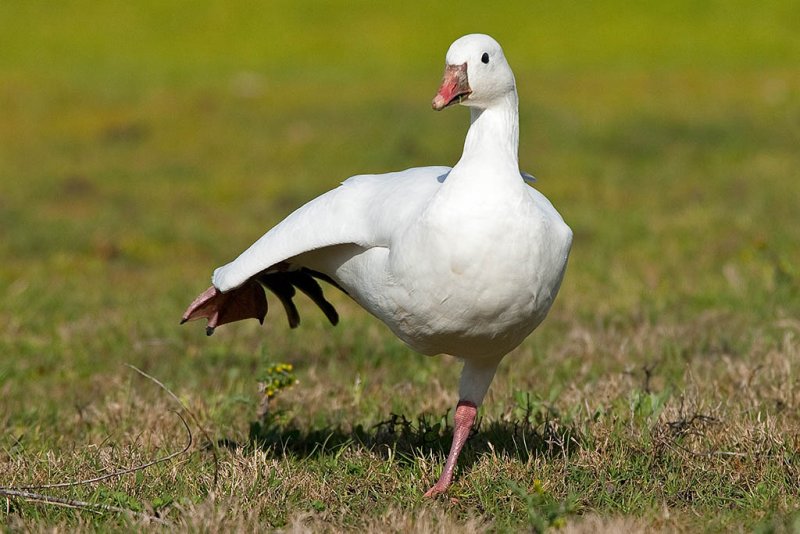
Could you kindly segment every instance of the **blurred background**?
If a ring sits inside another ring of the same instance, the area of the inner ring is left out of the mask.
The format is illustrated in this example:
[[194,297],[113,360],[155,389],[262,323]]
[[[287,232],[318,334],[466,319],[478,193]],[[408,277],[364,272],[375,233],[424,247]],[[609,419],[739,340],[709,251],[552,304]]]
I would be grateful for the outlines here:
[[253,325],[230,328],[226,339],[206,341],[198,324],[176,328],[184,307],[205,287],[213,267],[227,262],[295,207],[354,174],[457,162],[469,118],[465,109],[433,113],[429,103],[439,83],[448,45],[463,33],[487,32],[501,41],[518,80],[521,120],[520,162],[575,230],[574,250],[551,328],[531,350],[543,352],[578,323],[590,329],[642,321],[704,325],[694,346],[732,347],[745,355],[758,335],[779,338],[783,322],[798,315],[800,160],[800,6],[795,2],[504,2],[502,7],[472,1],[443,7],[431,3],[198,1],[188,2],[4,2],[0,10],[0,318],[3,328],[0,379],[12,405],[38,389],[74,396],[69,380],[93,380],[127,360],[150,366],[169,376],[187,364],[213,386],[218,370],[249,366],[267,344],[283,359],[315,362],[308,337],[335,336],[318,350],[320,359],[349,350],[341,337],[378,339],[391,354],[405,350],[354,307],[333,335],[311,307],[306,327],[288,334],[279,313],[268,322],[267,332]]
[[[0,447],[22,452],[18,474],[25,479],[28,454],[120,439],[138,440],[143,427],[161,435],[147,415],[163,393],[136,382],[121,363],[133,363],[172,385],[217,437],[246,440],[258,403],[255,378],[268,360],[294,363],[301,385],[285,394],[283,407],[303,429],[369,426],[393,414],[447,413],[454,403],[458,368],[449,358],[428,359],[410,352],[382,326],[341,295],[331,295],[343,318],[336,329],[300,297],[302,326],[289,332],[281,310],[273,309],[263,328],[252,321],[223,328],[209,340],[199,323],[177,326],[186,305],[207,286],[213,268],[226,263],[297,206],[353,175],[457,162],[468,125],[468,111],[458,108],[435,114],[430,107],[451,41],[468,32],[489,33],[503,45],[520,92],[520,161],[576,233],[563,289],[546,323],[501,368],[484,409],[490,421],[517,420],[519,392],[533,392],[566,413],[584,413],[595,434],[638,432],[636,424],[614,427],[646,393],[687,395],[701,405],[725,406],[714,417],[751,424],[762,433],[761,410],[778,417],[777,436],[796,428],[796,365],[800,302],[800,4],[796,0],[521,2],[230,1],[30,1],[0,3],[0,383]],[[628,494],[607,495],[596,472],[570,482],[556,468],[546,485],[587,483],[583,498],[592,506],[627,512]],[[795,480],[751,498],[752,511],[791,501]],[[707,479],[705,459],[697,457],[692,472],[709,483],[705,496],[737,489],[731,478]],[[655,476],[646,486],[660,508],[663,481]],[[665,480],[683,480],[687,463],[683,459]],[[684,499],[677,489],[676,505],[699,506],[702,496]],[[36,472],[52,473],[49,457]],[[707,503],[712,513],[721,507],[712,497]]]

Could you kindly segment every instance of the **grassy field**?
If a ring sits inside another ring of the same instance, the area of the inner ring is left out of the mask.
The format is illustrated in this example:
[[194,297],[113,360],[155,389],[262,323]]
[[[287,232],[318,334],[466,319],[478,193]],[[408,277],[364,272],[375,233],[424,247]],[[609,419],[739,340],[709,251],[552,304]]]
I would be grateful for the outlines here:
[[[0,432],[0,487],[23,487],[95,477],[182,449],[187,438],[170,395],[123,364],[134,365],[164,382],[199,419],[190,453],[133,474],[75,487],[31,491],[134,510],[137,514],[77,510],[14,498],[0,498],[0,528],[19,532],[155,528],[208,532],[223,530],[514,531],[562,527],[564,532],[641,531],[800,532],[800,33],[800,3],[789,1],[680,2],[505,2],[503,8],[470,1],[447,7],[413,1],[386,6],[369,2],[3,2],[0,6]],[[436,478],[449,444],[459,365],[450,357],[424,358],[405,348],[388,330],[341,295],[331,295],[343,319],[334,329],[311,304],[301,301],[302,326],[290,332],[281,313],[272,313],[262,328],[253,321],[222,328],[210,339],[199,324],[177,325],[185,306],[206,286],[213,267],[226,263],[293,208],[351,175],[457,161],[469,117],[464,109],[429,111],[450,41],[474,30],[492,34],[503,44],[520,89],[521,161],[576,233],[562,294],[544,325],[503,363],[481,413],[481,427],[465,449],[449,499],[425,500],[421,494]],[[258,379],[276,362],[291,363],[299,383],[274,397],[268,415],[259,417]]]

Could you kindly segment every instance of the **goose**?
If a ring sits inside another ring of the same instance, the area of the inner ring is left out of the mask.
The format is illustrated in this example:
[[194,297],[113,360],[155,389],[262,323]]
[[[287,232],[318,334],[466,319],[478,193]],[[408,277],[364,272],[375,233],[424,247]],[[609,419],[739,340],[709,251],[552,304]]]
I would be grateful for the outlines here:
[[561,286],[572,241],[572,232],[548,199],[528,184],[533,177],[520,171],[518,163],[518,98],[514,75],[498,42],[486,34],[470,34],[455,40],[447,51],[443,81],[431,104],[437,112],[456,104],[470,108],[471,120],[461,157],[453,167],[429,166],[382,174],[356,175],[297,209],[229,263],[214,270],[211,287],[197,297],[186,310],[182,322],[206,318],[208,336],[220,325],[253,317],[263,323],[268,308],[265,288],[283,304],[291,328],[298,326],[300,318],[293,299],[298,289],[312,300],[335,326],[340,318],[334,308],[326,299],[318,279],[340,290],[381,321],[408,346],[425,355],[449,354],[463,361],[451,448],[438,481],[424,494],[429,498],[446,492],[452,483],[456,464],[500,361],[544,320]]

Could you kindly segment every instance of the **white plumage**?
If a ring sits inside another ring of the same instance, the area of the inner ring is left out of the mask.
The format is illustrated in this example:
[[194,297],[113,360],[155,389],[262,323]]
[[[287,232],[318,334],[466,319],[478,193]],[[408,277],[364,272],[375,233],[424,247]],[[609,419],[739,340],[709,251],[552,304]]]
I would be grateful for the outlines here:
[[[518,116],[515,80],[498,43],[488,36],[476,34],[457,39],[447,52],[445,78],[432,106],[437,110],[458,102],[471,108],[471,124],[460,161],[453,167],[426,167],[379,175],[354,175],[335,189],[307,203],[274,227],[232,262],[214,271],[213,286],[193,303],[183,319],[207,317],[211,327],[245,317],[263,318],[267,306],[253,311],[247,306],[258,306],[260,286],[249,281],[259,280],[291,306],[292,286],[275,289],[269,282],[289,275],[288,282],[310,293],[291,277],[309,273],[335,283],[412,348],[427,355],[448,353],[464,360],[454,444],[442,477],[428,494],[432,496],[447,489],[462,442],[458,444],[459,427],[474,421],[472,410],[482,402],[500,360],[539,325],[550,309],[563,277],[573,233],[546,197],[525,183],[531,176],[520,172],[518,165]],[[459,424],[459,409],[467,415]]]

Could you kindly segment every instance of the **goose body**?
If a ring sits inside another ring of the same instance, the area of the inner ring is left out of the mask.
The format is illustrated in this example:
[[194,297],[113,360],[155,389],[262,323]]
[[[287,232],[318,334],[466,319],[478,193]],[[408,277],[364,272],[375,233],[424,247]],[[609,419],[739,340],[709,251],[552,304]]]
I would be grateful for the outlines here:
[[334,323],[339,319],[314,278],[319,278],[337,286],[388,327],[412,349],[427,355],[451,354],[464,360],[453,445],[440,480],[426,493],[431,496],[445,491],[451,482],[456,460],[501,359],[519,344],[543,321],[554,300],[563,278],[573,234],[547,198],[526,183],[532,177],[519,171],[517,94],[514,79],[499,44],[487,35],[475,34],[457,39],[448,51],[445,77],[432,105],[437,111],[457,102],[471,107],[471,122],[462,157],[454,167],[424,167],[386,174],[355,176],[296,210],[230,263],[215,270],[210,288],[194,301],[183,319],[209,318],[209,333],[218,325],[249,317],[263,319],[267,309],[263,286],[275,293],[286,309],[292,327],[300,321],[292,301],[295,286],[310,296]]

